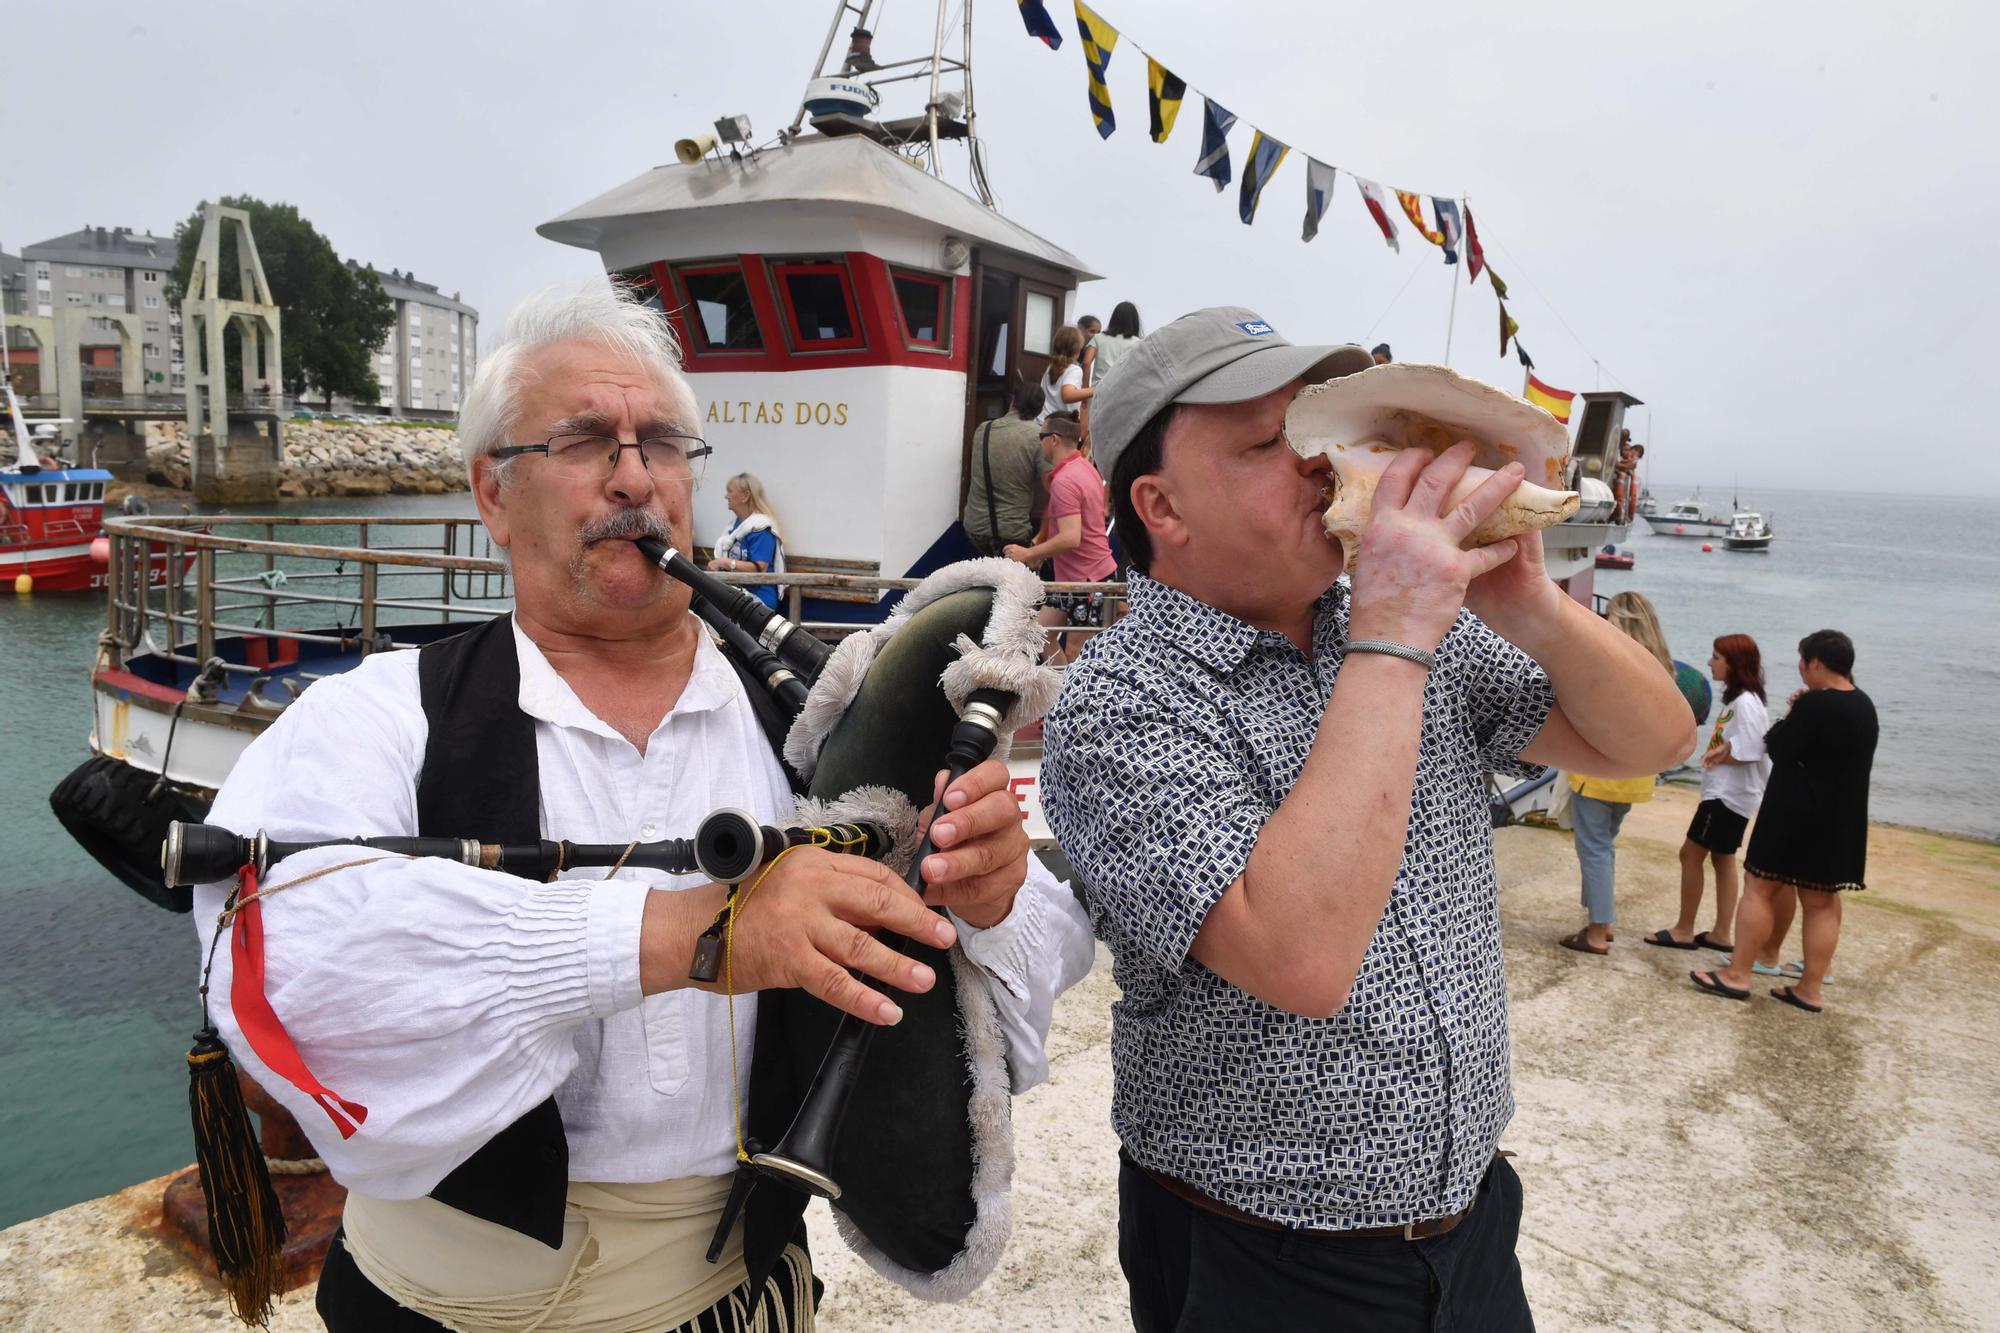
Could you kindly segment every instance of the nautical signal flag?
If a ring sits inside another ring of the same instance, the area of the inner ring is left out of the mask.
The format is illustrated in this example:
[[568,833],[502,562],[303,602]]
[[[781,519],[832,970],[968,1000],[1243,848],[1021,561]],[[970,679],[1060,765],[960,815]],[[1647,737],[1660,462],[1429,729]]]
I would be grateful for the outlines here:
[[[1465,237],[1467,252],[1468,282],[1476,281],[1485,264],[1483,249],[1479,241],[1468,201],[1464,209]],[[1502,351],[1504,355],[1505,348],[1503,343]]]
[[1203,134],[1200,152],[1194,174],[1206,176],[1213,180],[1218,193],[1226,187],[1232,177],[1226,136],[1237,120],[1236,116],[1205,96]]
[[1044,0],[1018,0],[1020,11],[1028,34],[1041,39],[1051,49],[1059,49],[1063,39],[1060,31],[1045,7]]
[[1462,226],[1457,201],[1433,197],[1432,203],[1442,241],[1445,264],[1454,266],[1458,261],[1457,247],[1462,243]]
[[1336,168],[1307,157],[1306,204],[1302,239],[1309,242],[1316,236],[1319,224],[1328,207],[1336,178]]
[[1498,299],[1502,301],[1507,300],[1509,295],[1507,285],[1489,265],[1486,269],[1487,275]]
[[1421,196],[1410,192],[1398,190],[1396,194],[1404,212],[1421,235],[1433,245],[1443,246],[1446,242],[1444,236],[1426,224],[1423,213]]
[[1170,135],[1186,91],[1185,81],[1174,75],[1149,55],[1148,67],[1150,137],[1154,143],[1164,143]]
[[1244,224],[1251,224],[1261,193],[1278,168],[1289,151],[1289,147],[1260,131],[1255,131],[1239,195],[1239,214]]
[[1365,206],[1383,234],[1385,241],[1391,249],[1399,253],[1400,247],[1396,225],[1387,205],[1387,200],[1382,187],[1370,180],[1355,175],[1354,179],[1363,197]]
[[1510,340],[1518,333],[1519,326],[1502,303],[1498,305],[1500,320],[1500,341],[1499,354],[1504,357],[1507,353]]
[[1570,418],[1572,403],[1575,393],[1553,388],[1541,382],[1530,371],[1527,376],[1524,395],[1527,401],[1545,409],[1560,422],[1567,424]]
[[1101,137],[1107,138],[1115,131],[1115,121],[1106,79],[1108,65],[1119,33],[1081,2],[1077,0],[1075,10],[1087,66],[1089,103],[1094,122]]
[[1533,369],[1534,363],[1524,346],[1517,337],[1514,343],[1515,353],[1523,367],[1529,370]]

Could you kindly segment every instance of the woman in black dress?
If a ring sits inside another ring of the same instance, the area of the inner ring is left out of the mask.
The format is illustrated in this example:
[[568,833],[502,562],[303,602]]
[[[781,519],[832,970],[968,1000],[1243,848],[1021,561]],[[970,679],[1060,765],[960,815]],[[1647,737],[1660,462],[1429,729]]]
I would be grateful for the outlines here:
[[1803,912],[1804,969],[1798,983],[1773,989],[1773,997],[1814,1014],[1823,1008],[1822,986],[1837,945],[1841,915],[1840,893],[1865,888],[1868,787],[1879,728],[1874,704],[1852,681],[1854,650],[1850,639],[1838,631],[1820,630],[1799,642],[1799,671],[1807,689],[1794,697],[1789,714],[1767,732],[1766,746],[1773,768],[1744,860],[1745,893],[1737,912],[1735,949],[1725,970],[1689,974],[1700,989],[1735,999],[1748,999],[1752,964],[1773,925],[1773,897],[1784,886],[1796,887]]

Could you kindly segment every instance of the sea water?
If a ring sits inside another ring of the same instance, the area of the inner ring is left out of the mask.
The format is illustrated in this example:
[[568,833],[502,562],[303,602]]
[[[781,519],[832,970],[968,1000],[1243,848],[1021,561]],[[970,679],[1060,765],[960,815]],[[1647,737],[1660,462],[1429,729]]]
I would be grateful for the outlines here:
[[[49,790],[86,755],[91,715],[88,670],[105,616],[101,597],[0,595],[0,896],[0,1227],[184,1166],[191,1157],[183,1055],[200,1020],[195,991],[198,963],[193,922],[152,906],[104,874],[62,831],[46,804]],[[1634,571],[1598,571],[1598,591],[1643,590],[1657,603],[1676,656],[1700,666],[1718,634],[1748,632],[1764,647],[1776,710],[1796,685],[1794,646],[1811,629],[1842,628],[1858,645],[1857,680],[1876,702],[1883,723],[1871,801],[1875,818],[2000,839],[2000,500],[1761,491],[1742,500],[1770,515],[1779,537],[1769,555],[1703,551],[1698,540],[1633,535]],[[285,513],[468,514],[467,496],[297,502]],[[1692,489],[1654,483],[1664,506]]]

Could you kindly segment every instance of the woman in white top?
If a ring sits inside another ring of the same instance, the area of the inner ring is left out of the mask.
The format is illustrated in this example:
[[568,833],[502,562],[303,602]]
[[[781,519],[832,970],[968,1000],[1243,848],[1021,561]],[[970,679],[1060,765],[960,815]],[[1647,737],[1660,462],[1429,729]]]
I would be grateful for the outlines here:
[[1114,309],[1107,326],[1092,339],[1084,358],[1087,384],[1094,388],[1110,374],[1142,336],[1140,321],[1135,306],[1130,302],[1120,302]]
[[[1738,851],[1749,821],[1757,811],[1770,770],[1763,740],[1769,725],[1760,650],[1750,635],[1732,634],[1716,638],[1708,665],[1711,678],[1724,683],[1723,700],[1703,755],[1702,798],[1681,849],[1681,905],[1677,923],[1648,937],[1648,943],[1683,949],[1709,948],[1727,952],[1732,948],[1734,915],[1739,893]],[[1696,934],[1694,927],[1704,897],[1706,861],[1715,865],[1716,907],[1713,928]],[[1774,929],[1769,971],[1776,973],[1776,953],[1784,934]],[[1790,911],[1780,908],[1785,926],[1790,924]]]
[[1042,379],[1045,406],[1036,421],[1040,424],[1053,414],[1070,414],[1078,412],[1082,404],[1093,396],[1094,390],[1086,386],[1082,366],[1078,363],[1085,343],[1082,331],[1074,325],[1065,325],[1057,331],[1051,344],[1052,360]]

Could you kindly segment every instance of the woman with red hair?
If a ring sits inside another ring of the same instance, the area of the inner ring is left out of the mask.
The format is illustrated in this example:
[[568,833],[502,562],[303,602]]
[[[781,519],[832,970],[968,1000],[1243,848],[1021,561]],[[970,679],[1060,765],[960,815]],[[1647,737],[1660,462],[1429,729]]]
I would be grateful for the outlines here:
[[[1740,890],[1737,856],[1749,819],[1756,814],[1771,769],[1763,741],[1769,722],[1760,650],[1750,635],[1731,634],[1716,638],[1708,665],[1710,677],[1724,684],[1722,704],[1701,761],[1703,766],[1701,799],[1680,852],[1681,902],[1677,923],[1645,938],[1648,943],[1670,948],[1732,950],[1733,921]],[[1716,910],[1712,930],[1695,933],[1695,924],[1705,893],[1705,861],[1714,863],[1716,886]]]

